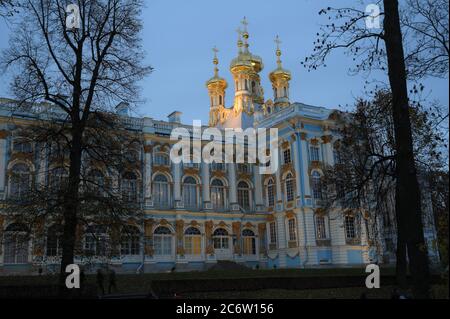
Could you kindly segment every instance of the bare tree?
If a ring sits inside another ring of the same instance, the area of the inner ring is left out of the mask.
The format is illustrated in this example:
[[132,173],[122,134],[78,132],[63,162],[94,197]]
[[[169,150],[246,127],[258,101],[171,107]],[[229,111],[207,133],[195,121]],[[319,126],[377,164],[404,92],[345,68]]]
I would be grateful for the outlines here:
[[66,140],[68,155],[68,170],[67,185],[60,203],[64,225],[63,234],[63,249],[61,265],[61,283],[64,279],[66,266],[73,263],[76,240],[76,231],[83,205],[83,199],[80,190],[83,183],[83,157],[86,152],[94,156],[95,143],[89,137],[89,132],[92,127],[92,121],[99,121],[99,114],[112,111],[114,106],[121,102],[135,103],[139,94],[138,81],[152,70],[142,64],[144,56],[141,46],[140,32],[142,28],[140,14],[143,4],[141,0],[124,0],[76,1],[77,7],[72,7],[72,12],[66,13],[68,2],[58,0],[29,0],[23,3],[17,16],[17,28],[12,34],[10,48],[4,52],[2,60],[4,65],[15,73],[12,85],[13,91],[22,104],[46,101],[56,108],[61,115],[63,133],[56,130],[55,134]]
[[[392,0],[385,0],[376,2],[382,9],[377,17],[363,9],[347,8],[333,8],[329,7],[320,11],[320,15],[328,15],[329,23],[323,27],[316,40],[313,54],[305,59],[304,63],[311,71],[324,64],[327,57],[337,49],[344,49],[355,61],[354,72],[369,72],[376,69],[388,72],[389,85],[392,96],[392,120],[395,148],[396,212],[398,224],[398,235],[405,239],[405,248],[408,252],[410,268],[414,284],[414,292],[417,297],[429,297],[429,269],[426,251],[422,249],[424,242],[423,226],[421,219],[422,213],[420,195],[414,152],[407,84],[408,68],[405,57],[404,49],[405,39],[402,34],[402,29],[398,1]],[[365,24],[368,20],[373,22],[373,18],[383,20],[379,28]],[[410,61],[418,61],[418,54],[416,59]]]
[[[396,173],[397,169],[394,128],[392,114],[392,96],[388,90],[376,91],[373,100],[358,100],[355,112],[336,115],[340,122],[337,133],[339,138],[335,144],[336,164],[324,170],[324,175],[322,179],[322,187],[327,190],[324,202],[326,211],[335,206],[343,207],[344,211],[348,209],[355,209],[365,213],[364,217],[372,220],[373,229],[369,229],[370,241],[381,252],[380,240],[383,233],[388,233],[391,237],[396,231],[395,199],[396,187]],[[410,112],[414,142],[414,151],[416,164],[422,174],[422,186],[427,176],[433,171],[442,166],[442,150],[446,148],[446,141],[441,137],[442,131],[436,128],[436,124],[440,122],[442,112],[433,105],[425,108],[421,102],[411,102]],[[404,287],[406,283],[406,251],[402,248],[405,242],[403,237],[397,237],[397,244],[397,275],[400,285]]]

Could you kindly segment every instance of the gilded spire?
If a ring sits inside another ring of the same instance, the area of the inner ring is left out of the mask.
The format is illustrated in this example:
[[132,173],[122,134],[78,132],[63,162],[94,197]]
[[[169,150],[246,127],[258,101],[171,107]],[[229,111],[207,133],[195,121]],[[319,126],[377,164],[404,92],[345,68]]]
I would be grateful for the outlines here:
[[215,45],[212,50],[214,53],[213,63],[214,65],[214,77],[218,77],[218,67],[217,67],[219,60],[218,62],[217,53],[219,51],[216,47]]
[[248,46],[249,48],[248,40],[249,36],[247,28],[248,23],[246,17],[244,16],[243,20],[241,22],[243,30],[242,32],[242,36],[244,40],[243,39],[244,45],[244,49],[247,54],[248,50]]
[[279,69],[282,69],[282,63],[280,58],[281,54],[280,46],[281,42],[278,35],[277,35],[274,41],[275,42],[277,47],[276,51],[277,61],[277,65]]

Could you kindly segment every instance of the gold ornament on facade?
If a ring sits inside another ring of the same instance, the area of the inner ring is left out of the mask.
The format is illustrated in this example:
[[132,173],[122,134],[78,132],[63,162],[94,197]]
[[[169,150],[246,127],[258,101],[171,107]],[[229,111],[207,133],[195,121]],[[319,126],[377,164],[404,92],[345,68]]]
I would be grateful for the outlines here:
[[236,241],[235,245],[234,246],[234,253],[240,255],[241,253],[241,222],[233,222],[232,225],[233,234],[235,235]]
[[321,137],[323,142],[324,143],[326,144],[331,142],[332,140],[332,136],[330,135],[325,135]]
[[266,218],[267,222],[273,222],[275,219],[274,214],[268,214]]
[[154,172],[159,172],[166,173],[170,174],[171,173],[170,168],[169,166],[161,165],[154,165],[153,168]]
[[301,140],[307,140],[307,133],[303,132],[301,132],[300,135]]
[[291,218],[295,218],[295,214],[292,210],[288,210],[287,212],[286,210],[285,216],[286,214],[286,218],[291,219]]
[[151,145],[144,145],[144,152],[147,153],[151,153],[153,149],[153,146]]
[[319,216],[325,216],[326,214],[326,210],[323,208],[316,208],[314,211],[315,214]]

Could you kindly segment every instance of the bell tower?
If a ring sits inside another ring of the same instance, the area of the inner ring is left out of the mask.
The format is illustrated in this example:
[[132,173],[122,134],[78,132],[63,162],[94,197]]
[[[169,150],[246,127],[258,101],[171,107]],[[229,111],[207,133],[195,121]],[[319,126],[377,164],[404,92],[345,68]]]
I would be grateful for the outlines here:
[[214,73],[213,77],[209,79],[206,83],[210,100],[209,125],[214,127],[221,119],[222,111],[225,107],[225,92],[227,87],[227,83],[225,79],[219,77],[218,72],[219,70],[217,66],[219,62],[217,56],[218,49],[215,47],[213,48],[214,56],[213,60],[214,68]]
[[269,74],[269,78],[272,84],[274,95],[274,103],[275,107],[284,107],[290,105],[289,98],[289,82],[291,79],[291,75],[290,71],[283,69],[282,64],[281,58],[280,41],[277,35],[275,41],[276,44],[277,68]]

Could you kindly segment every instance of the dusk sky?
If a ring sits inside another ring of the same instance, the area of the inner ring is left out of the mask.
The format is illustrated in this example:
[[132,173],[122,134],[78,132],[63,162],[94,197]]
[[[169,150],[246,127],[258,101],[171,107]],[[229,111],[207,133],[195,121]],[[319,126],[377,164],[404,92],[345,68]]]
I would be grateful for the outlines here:
[[[300,0],[266,1],[249,0],[245,1],[231,0],[223,2],[202,1],[198,0],[184,1],[153,0],[148,2],[143,15],[144,22],[143,45],[147,53],[147,62],[155,69],[142,84],[142,96],[146,101],[138,110],[137,115],[163,119],[174,110],[183,112],[182,121],[187,124],[191,124],[193,119],[199,119],[206,124],[208,117],[209,101],[205,83],[213,74],[212,60],[213,56],[212,47],[216,45],[219,50],[219,74],[229,82],[226,99],[227,107],[233,102],[233,88],[229,66],[230,60],[237,55],[237,30],[244,15],[248,20],[250,51],[262,57],[265,67],[261,73],[262,82],[265,92],[265,99],[272,98],[272,91],[268,77],[269,72],[275,68],[276,64],[274,37],[278,34],[281,40],[283,66],[293,72],[290,92],[292,101],[330,108],[336,108],[340,105],[353,104],[355,98],[364,95],[364,78],[360,75],[354,76],[348,75],[348,69],[352,64],[351,58],[345,56],[343,51],[336,51],[327,62],[328,67],[312,72],[307,72],[300,63],[313,49],[313,42],[321,24],[327,23],[325,18],[318,15],[319,10],[330,5],[337,5],[337,1]],[[430,99],[437,99],[448,108],[448,80],[431,79],[423,82]],[[0,19],[0,49],[6,48],[8,41],[9,27]],[[8,90],[8,77],[2,76],[0,84],[0,97],[12,97]],[[363,8],[372,1],[355,1],[339,1],[340,6],[351,5]],[[376,79],[387,82],[387,76],[378,74]]]

